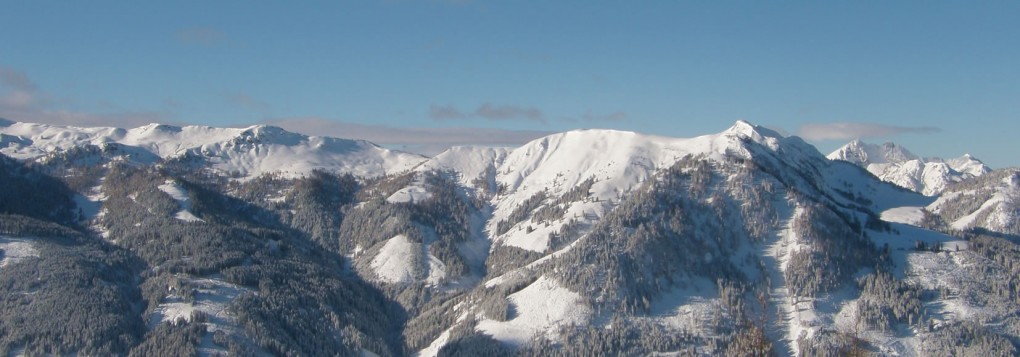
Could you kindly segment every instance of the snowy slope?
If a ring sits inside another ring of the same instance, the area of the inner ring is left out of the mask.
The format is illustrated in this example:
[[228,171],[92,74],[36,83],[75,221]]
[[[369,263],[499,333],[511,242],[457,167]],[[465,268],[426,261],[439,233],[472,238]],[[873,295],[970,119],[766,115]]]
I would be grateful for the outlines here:
[[992,169],[979,160],[973,157],[969,153],[957,158],[946,160],[945,163],[949,165],[952,169],[958,172],[975,176],[979,176],[991,172]]
[[371,266],[381,280],[391,283],[404,283],[413,281],[417,270],[414,258],[420,250],[420,244],[414,243],[410,241],[404,235],[398,235],[386,241],[379,252],[371,262]]
[[[592,244],[585,236],[645,183],[658,180],[661,173],[686,157],[709,160],[712,170],[734,181],[713,183],[727,189],[756,191],[763,182],[738,184],[740,172],[747,169],[768,171],[776,180],[767,183],[789,185],[801,194],[844,208],[849,212],[880,212],[907,204],[917,207],[931,203],[932,199],[878,180],[864,170],[849,163],[831,161],[798,138],[787,138],[773,131],[739,120],[730,128],[720,133],[690,138],[671,138],[609,130],[579,130],[543,137],[510,151],[500,160],[495,160],[495,182],[504,189],[488,201],[494,209],[485,226],[494,252],[512,246],[541,256],[507,272],[488,276],[484,289],[507,289],[539,271],[544,271],[533,281],[505,298],[514,312],[507,321],[497,321],[480,314],[476,330],[504,343],[519,346],[538,336],[555,341],[562,326],[605,323],[605,317],[591,311],[597,308],[582,302],[579,293],[557,283],[558,275],[547,270],[550,265],[555,266],[573,250]],[[785,321],[770,336],[786,341],[781,351],[795,351],[799,336],[811,337],[834,318],[836,308],[818,312],[815,306],[838,304],[844,297],[792,300],[783,281],[785,265],[793,252],[810,248],[801,242],[788,224],[777,223],[766,245],[756,246],[746,244],[729,248],[740,251],[734,256],[755,255],[778,264],[769,270],[774,284],[777,321]],[[710,318],[722,303],[716,290],[697,283],[685,283],[650,304],[663,311],[645,319],[656,324],[683,326],[720,320]],[[479,155],[477,150],[463,150],[444,153],[445,166],[433,163],[431,167],[446,167],[456,170]],[[566,245],[553,246],[551,237],[570,225],[579,231],[579,238]],[[786,223],[799,213],[781,200],[772,204],[784,208],[776,219]],[[448,331],[435,339],[422,354],[430,355],[452,338]],[[585,185],[588,179],[594,180],[584,198],[564,200],[565,195]],[[539,219],[536,215],[554,205],[563,209],[561,218]],[[513,220],[523,206],[529,210],[520,221]],[[711,338],[715,332],[708,329],[697,333],[704,338]],[[499,228],[503,221],[514,225],[503,232]],[[466,177],[482,172],[477,165]],[[722,210],[740,211],[739,206]],[[705,212],[688,212],[693,217]],[[741,198],[743,193],[727,193]]]
[[[214,278],[194,278],[179,276],[179,283],[183,287],[167,286],[168,293],[148,317],[148,328],[151,330],[164,323],[175,324],[185,321],[191,322],[196,313],[204,314],[204,319],[201,323],[208,332],[203,336],[198,345],[199,355],[214,355],[227,353],[229,349],[214,342],[213,337],[215,333],[220,332],[233,336],[243,336],[244,327],[239,324],[235,315],[230,309],[230,304],[241,295],[252,292],[251,289]],[[258,355],[265,355],[265,352],[259,351]]]
[[[917,205],[931,202],[873,181],[868,175],[839,163],[830,163],[813,147],[795,137],[787,138],[771,130],[739,120],[730,128],[720,133],[690,138],[671,138],[609,130],[584,130],[561,133],[538,139],[510,152],[497,169],[496,181],[508,189],[505,195],[494,199],[494,215],[488,226],[490,232],[496,232],[497,223],[505,219],[526,200],[541,192],[547,193],[550,201],[572,189],[588,178],[596,180],[591,189],[593,201],[574,202],[568,208],[568,214],[588,224],[609,210],[633,189],[649,179],[656,173],[686,156],[703,157],[720,162],[735,158],[756,161],[763,165],[780,167],[789,174],[789,167],[818,175],[811,179],[821,182],[800,182],[821,189],[827,195],[839,195],[832,187],[870,200],[870,207],[879,211],[908,202]],[[546,250],[548,234],[558,231],[564,222],[540,226],[530,221],[523,221],[506,234],[493,237],[494,241],[538,252]],[[800,173],[787,175],[790,181],[805,180]],[[847,206],[858,203],[844,200]],[[528,225],[535,229],[529,233]]]
[[941,215],[942,219],[952,228],[956,230],[966,230],[972,228],[980,228],[996,232],[1016,235],[1020,234],[1020,170],[1014,169],[1003,169],[994,171],[960,185],[955,186],[943,194],[939,199],[927,206],[928,211]]
[[[595,181],[590,190],[592,200],[572,203],[568,209],[568,215],[589,223],[601,216],[630,191],[651,178],[657,171],[668,167],[683,157],[701,155],[718,161],[730,156],[750,158],[752,153],[742,146],[743,140],[750,140],[771,146],[778,146],[779,136],[762,136],[759,131],[765,130],[743,121],[739,121],[722,133],[691,138],[672,138],[611,130],[580,130],[557,134],[537,139],[511,151],[497,168],[496,183],[506,187],[506,194],[494,200],[494,215],[488,226],[490,232],[496,232],[497,223],[507,218],[519,205],[540,192],[544,192],[552,198],[561,196],[589,178]],[[518,224],[506,234],[493,238],[505,244],[539,252],[547,250],[549,234],[557,231],[567,222],[561,221],[549,226],[538,227],[532,222],[525,221]],[[519,227],[538,228],[530,232]]]
[[865,168],[873,174],[883,180],[914,191],[930,196],[939,194],[952,184],[958,182],[987,173],[992,170],[979,160],[969,155],[965,155],[959,158],[945,160],[938,158],[922,158],[894,143],[887,143],[880,145],[867,144],[859,140],[854,140],[826,156],[832,160],[840,160],[849,162]]
[[828,157],[833,160],[840,160],[847,161],[865,167],[870,164],[874,164],[897,163],[921,159],[920,157],[912,153],[905,148],[894,143],[888,142],[881,145],[877,145],[865,143],[859,140],[854,140],[833,152]]
[[171,196],[180,206],[180,210],[175,213],[175,218],[184,221],[189,222],[204,221],[196,216],[191,211],[191,202],[186,190],[172,180],[168,180],[162,185],[158,186],[158,189]]
[[419,171],[437,170],[442,171],[453,171],[459,174],[461,184],[469,187],[473,186],[477,187],[481,184],[495,186],[495,170],[505,159],[507,155],[511,150],[507,148],[487,147],[456,146],[449,149],[424,162],[415,169]]
[[368,142],[297,134],[275,127],[258,125],[245,128],[218,128],[203,126],[176,126],[153,124],[131,129],[111,128],[85,128],[25,123],[14,123],[0,129],[0,152],[19,159],[38,158],[50,153],[87,145],[104,146],[112,143],[124,146],[126,150],[150,154],[148,158],[177,159],[210,167],[222,172],[243,177],[252,177],[271,172],[281,172],[288,176],[299,176],[314,169],[322,169],[348,172],[358,176],[369,177],[408,170],[426,159],[417,155],[384,149]]
[[[380,177],[380,195],[344,211],[345,223],[364,217],[370,230],[409,227],[403,231],[385,232],[350,247],[352,270],[408,310],[408,326],[428,327],[400,332],[420,340],[407,345],[422,355],[437,355],[445,345],[463,343],[471,333],[507,347],[527,348],[536,340],[568,345],[591,339],[626,345],[627,327],[646,323],[674,336],[689,336],[699,355],[717,355],[743,325],[732,294],[743,294],[745,314],[767,316],[767,334],[781,355],[803,352],[804,344],[852,327],[862,293],[855,282],[878,264],[822,261],[847,256],[878,256],[877,251],[832,244],[857,239],[888,247],[891,275],[927,289],[949,288],[952,297],[933,297],[924,304],[938,323],[951,323],[962,318],[990,319],[1008,312],[990,309],[958,295],[979,273],[979,257],[968,251],[968,241],[922,228],[934,212],[955,230],[979,228],[1019,235],[1020,170],[993,171],[969,156],[951,160],[923,159],[894,144],[870,145],[856,141],[827,157],[803,141],[740,120],[723,132],[690,138],[673,138],[611,130],[578,130],[543,137],[516,148],[454,147],[430,159],[386,150],[364,142],[305,136],[263,126],[238,129],[152,125],[132,129],[59,127],[19,123],[0,124],[0,151],[23,159],[58,160],[57,151],[94,144],[88,155],[71,155],[83,165],[104,164],[110,149],[139,164],[171,162],[199,169],[207,167],[242,178],[279,170],[292,177],[317,167],[374,177],[413,170],[412,174]],[[151,324],[189,318],[194,311],[215,314],[247,290],[214,277],[188,279],[198,296],[169,291],[150,317]],[[871,330],[861,332],[875,350],[886,355],[915,355],[928,332],[906,328],[891,332]],[[160,177],[152,183],[179,203],[172,215],[184,221],[201,221],[192,210],[185,182]],[[4,265],[38,254],[28,241],[0,238]],[[841,270],[838,281],[814,292],[803,292],[803,270],[808,271],[817,276]],[[769,305],[758,310],[751,292],[724,286],[724,282],[746,283],[749,290],[759,282]],[[431,202],[450,197],[462,198],[465,206],[449,212],[439,210]],[[90,191],[75,199],[81,208],[103,201],[103,193]],[[216,315],[209,327],[237,328],[231,315]],[[918,243],[946,248],[942,253],[915,249]],[[690,350],[672,348],[656,352],[681,356]],[[443,215],[437,218],[412,209],[421,207]],[[97,210],[83,210],[84,219],[103,214]],[[812,231],[812,222],[824,222],[825,227]],[[657,335],[643,342],[666,340]]]
[[0,268],[8,265],[13,264],[25,259],[40,256],[38,251],[29,240],[0,236],[0,251],[2,251],[2,255],[0,255]]
[[580,303],[580,296],[576,293],[558,285],[556,281],[548,278],[542,277],[520,291],[511,295],[507,298],[514,308],[515,317],[507,321],[497,321],[486,319],[479,322],[476,329],[498,340],[515,345],[521,345],[527,342],[536,335],[546,334],[560,326],[585,324],[593,311]]

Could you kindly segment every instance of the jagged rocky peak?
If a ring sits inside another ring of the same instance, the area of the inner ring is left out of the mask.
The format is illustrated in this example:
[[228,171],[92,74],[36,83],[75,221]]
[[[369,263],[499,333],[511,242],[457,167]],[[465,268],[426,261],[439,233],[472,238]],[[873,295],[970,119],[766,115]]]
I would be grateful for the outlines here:
[[854,140],[828,155],[828,159],[848,161],[862,167],[883,180],[926,195],[938,195],[950,185],[973,177],[980,176],[991,171],[985,164],[969,155],[954,159],[946,160],[937,157],[923,158],[897,144],[889,142],[879,145],[868,144],[858,140]]
[[855,139],[829,155],[829,159],[848,161],[861,166],[866,166],[870,164],[898,163],[921,158],[900,145],[890,142],[879,145],[869,144],[864,142],[859,139]]
[[991,172],[991,168],[978,159],[969,154],[964,154],[963,156],[945,161],[950,167],[959,172],[975,176],[979,176]]
[[756,125],[744,120],[737,120],[732,126],[723,132],[724,135],[729,134],[749,138],[760,143],[767,141],[769,139],[779,139],[784,137],[784,136],[773,130],[757,125]]

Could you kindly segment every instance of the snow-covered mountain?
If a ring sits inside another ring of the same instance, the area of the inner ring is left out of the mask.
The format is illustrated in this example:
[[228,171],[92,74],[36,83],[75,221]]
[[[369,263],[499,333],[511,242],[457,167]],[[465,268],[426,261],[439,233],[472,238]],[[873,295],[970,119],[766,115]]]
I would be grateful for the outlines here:
[[11,122],[0,127],[0,153],[19,159],[41,158],[77,147],[94,146],[103,149],[115,144],[126,159],[149,164],[156,159],[173,160],[210,168],[238,177],[254,177],[265,173],[278,172],[291,177],[298,176],[319,169],[347,172],[364,177],[372,177],[408,170],[426,159],[417,155],[385,149],[369,142],[328,137],[308,136],[289,132],[277,127],[258,125],[245,128],[218,128],[203,126],[176,126],[153,124],[131,129],[111,128],[84,128],[39,124]]
[[865,168],[881,179],[911,190],[917,191],[930,196],[938,194],[952,184],[987,173],[992,170],[979,160],[968,154],[955,159],[945,160],[938,158],[921,158],[899,145],[887,142],[881,145],[868,144],[858,140],[853,141],[829,154],[828,159],[848,161]]
[[[847,355],[865,352],[891,356],[1016,354],[1020,328],[1020,248],[1015,243],[1019,174],[1009,170],[991,172],[972,157],[946,161],[923,159],[898,146],[851,143],[831,161],[806,142],[740,120],[722,132],[690,138],[674,138],[611,130],[578,130],[550,135],[514,148],[454,147],[430,159],[389,151],[365,142],[301,136],[270,127],[230,129],[152,125],[133,129],[56,127],[21,123],[0,123],[0,152],[31,163],[0,158],[0,250],[9,250],[0,268],[0,294],[26,300],[0,306],[0,330],[12,331],[5,321],[79,321],[80,316],[23,306],[80,306],[75,312],[114,315],[84,329],[97,336],[117,336],[117,344],[92,345],[43,322],[36,335],[0,337],[0,352],[25,350],[27,354],[173,354],[229,352],[245,355],[276,354],[451,355],[538,356],[543,355],[743,355],[770,350],[782,355]],[[926,196],[879,179],[869,171],[876,165],[907,167],[913,161],[921,173],[944,165],[947,179],[942,196]],[[42,286],[40,294],[18,294],[27,286],[36,286],[42,271],[76,283]],[[37,238],[57,226],[78,238],[57,245]],[[86,287],[97,291],[65,293],[65,287]],[[76,302],[87,294],[103,297]],[[110,312],[110,306],[131,306]]]
[[865,167],[871,164],[876,164],[897,163],[920,159],[920,157],[912,153],[905,148],[894,143],[888,142],[881,145],[877,145],[865,143],[860,140],[854,140],[830,154],[828,158],[835,160],[844,160]]
[[1001,169],[952,187],[944,192],[938,199],[927,207],[928,211],[937,214],[949,228],[962,231],[975,228],[983,230],[1020,236],[1020,169]]
[[[891,243],[898,248],[914,242],[884,231],[876,213],[903,205],[924,206],[933,200],[882,182],[851,163],[829,160],[798,138],[786,138],[770,130],[741,121],[721,133],[691,138],[671,138],[608,130],[578,130],[541,138],[509,151],[454,148],[420,166],[456,171],[464,188],[490,203],[472,216],[485,223],[479,234],[490,244],[482,286],[465,293],[457,310],[461,317],[432,338],[411,345],[423,355],[436,355],[444,348],[473,346],[461,340],[478,333],[490,339],[486,348],[503,345],[538,353],[533,344],[546,340],[564,344],[584,334],[595,334],[616,319],[649,335],[683,334],[704,344],[720,336],[708,331],[731,328],[711,315],[726,310],[727,281],[771,281],[768,311],[774,322],[767,334],[778,350],[792,355],[830,342],[832,332],[849,319],[860,300],[856,294],[832,296],[850,275],[867,271],[867,263],[846,257],[831,260],[818,258],[828,250],[858,251],[861,257],[881,255],[867,244]],[[408,242],[405,236],[398,235],[355,253],[355,260],[393,262],[389,248]],[[417,281],[432,285],[429,263],[401,267],[402,284]],[[894,351],[892,345],[917,342],[920,334],[904,338],[874,341],[882,351]],[[373,266],[365,270],[389,282],[389,267]],[[931,243],[952,242],[955,238],[931,233],[922,239]],[[802,269],[826,271],[820,281],[801,275]],[[425,193],[430,190],[417,179],[405,186]],[[866,225],[875,240],[860,240]],[[573,353],[584,354],[585,346],[569,345]],[[821,230],[833,240],[819,239]]]

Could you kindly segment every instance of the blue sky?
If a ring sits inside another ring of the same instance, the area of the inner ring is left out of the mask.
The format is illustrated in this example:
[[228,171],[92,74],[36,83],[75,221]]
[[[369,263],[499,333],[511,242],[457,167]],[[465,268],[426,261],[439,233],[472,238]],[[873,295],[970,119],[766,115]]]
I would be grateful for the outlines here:
[[1020,127],[1020,2],[861,1],[857,2],[771,2],[433,1],[270,2],[242,1],[108,2],[0,1],[0,116],[13,120],[78,125],[136,126],[152,122],[230,126],[270,123],[300,132],[369,139],[388,146],[430,151],[453,144],[517,144],[547,132],[599,127],[683,137],[719,132],[740,119],[803,137],[826,153],[856,136],[870,142],[896,141],[920,155],[954,157],[968,152],[996,167],[1020,166],[1016,141]]

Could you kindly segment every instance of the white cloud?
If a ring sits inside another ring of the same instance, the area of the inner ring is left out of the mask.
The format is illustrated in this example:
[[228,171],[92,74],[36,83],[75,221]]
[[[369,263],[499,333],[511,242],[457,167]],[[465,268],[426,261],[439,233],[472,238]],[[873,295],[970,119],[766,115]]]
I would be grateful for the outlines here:
[[36,85],[22,72],[11,69],[10,68],[0,67],[0,85],[11,88],[14,90],[30,92],[36,90]]
[[441,121],[446,120],[459,120],[473,118],[479,118],[496,121],[504,121],[519,120],[540,122],[545,124],[545,119],[543,114],[538,108],[513,105],[498,105],[490,103],[484,103],[473,111],[467,112],[461,110],[452,105],[440,106],[434,104],[430,106],[429,115],[432,119]]
[[922,134],[935,133],[942,130],[935,127],[913,127],[897,126],[875,123],[853,122],[836,122],[834,123],[810,123],[802,125],[798,130],[797,135],[807,140],[813,141],[832,140],[847,140],[880,137],[887,137],[909,133]]
[[551,132],[526,130],[511,130],[484,128],[406,128],[377,125],[368,125],[336,121],[313,117],[306,118],[285,118],[269,120],[262,123],[278,126],[290,131],[313,135],[367,140],[373,143],[428,155],[440,152],[452,146],[465,145],[496,146],[517,146],[540,137],[551,134]]
[[0,117],[15,121],[75,126],[100,126],[133,127],[153,122],[166,122],[168,116],[164,113],[143,111],[139,112],[126,112],[96,113],[63,109],[55,106],[50,94],[37,87],[35,83],[23,72],[0,66]]
[[434,104],[430,106],[429,116],[435,120],[445,120],[466,119],[467,115],[452,105],[440,106]]
[[257,99],[243,92],[238,92],[226,95],[227,103],[245,110],[256,112],[262,114],[266,114],[272,112],[272,105],[265,101]]

